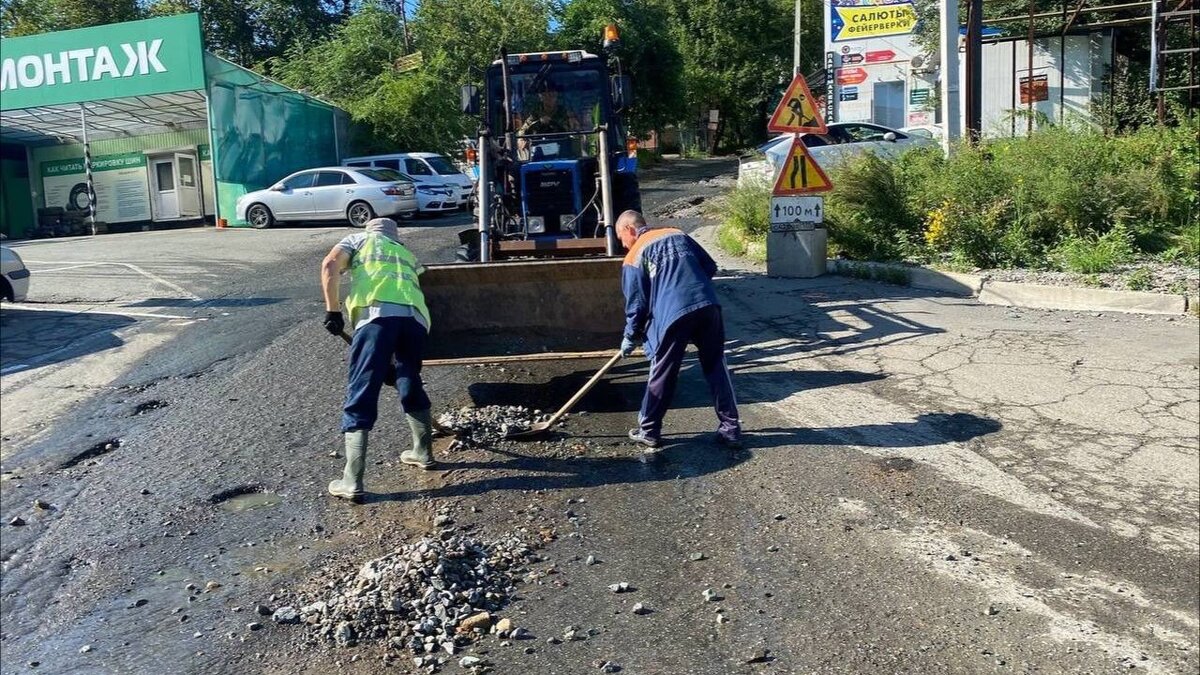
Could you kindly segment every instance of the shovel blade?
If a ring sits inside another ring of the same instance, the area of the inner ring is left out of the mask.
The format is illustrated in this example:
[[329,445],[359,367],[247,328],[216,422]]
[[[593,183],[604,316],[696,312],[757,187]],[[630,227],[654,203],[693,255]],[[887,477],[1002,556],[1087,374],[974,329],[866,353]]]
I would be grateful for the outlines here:
[[537,436],[549,430],[551,426],[549,422],[543,422],[535,424],[526,430],[509,430],[506,434],[505,438],[512,439],[529,438]]

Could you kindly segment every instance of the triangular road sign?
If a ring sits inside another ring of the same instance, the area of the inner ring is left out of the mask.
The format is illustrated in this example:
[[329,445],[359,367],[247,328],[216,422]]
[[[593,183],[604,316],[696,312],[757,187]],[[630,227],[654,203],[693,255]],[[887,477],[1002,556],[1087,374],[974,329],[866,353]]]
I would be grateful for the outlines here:
[[778,196],[796,195],[829,191],[833,186],[829,178],[809,153],[799,137],[795,137],[773,188],[773,195]]
[[785,92],[768,125],[768,131],[782,133],[827,133],[827,128],[817,104],[802,75],[797,74]]

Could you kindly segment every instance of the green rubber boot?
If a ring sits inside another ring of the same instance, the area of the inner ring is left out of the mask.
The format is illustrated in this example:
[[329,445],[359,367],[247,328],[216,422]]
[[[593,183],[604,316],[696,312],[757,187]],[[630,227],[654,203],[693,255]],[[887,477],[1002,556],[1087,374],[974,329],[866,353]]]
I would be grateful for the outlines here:
[[432,452],[432,425],[431,410],[426,410],[406,415],[413,436],[413,448],[400,454],[402,463],[416,466],[422,469],[430,469],[436,464]]
[[365,459],[368,442],[368,432],[363,429],[344,433],[346,463],[342,478],[331,482],[328,487],[328,492],[334,496],[347,499],[356,499],[362,496],[364,492]]

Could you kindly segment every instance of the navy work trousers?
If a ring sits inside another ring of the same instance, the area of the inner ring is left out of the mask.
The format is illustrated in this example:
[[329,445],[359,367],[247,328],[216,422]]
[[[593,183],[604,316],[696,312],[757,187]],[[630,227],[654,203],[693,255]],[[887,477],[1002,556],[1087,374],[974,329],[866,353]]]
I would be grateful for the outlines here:
[[721,307],[710,305],[686,314],[678,319],[667,329],[652,359],[650,373],[640,414],[640,426],[645,435],[652,438],[660,438],[663,419],[673,398],[680,368],[689,343],[696,345],[701,368],[710,390],[719,424],[718,433],[731,440],[740,438],[741,430],[732,383],[724,355],[724,331]]
[[343,432],[372,429],[378,417],[378,401],[386,373],[394,357],[396,363],[397,379],[396,386],[404,413],[414,413],[429,409],[431,404],[423,386],[420,374],[427,335],[425,328],[415,319],[410,317],[380,317],[356,329],[351,344],[348,384],[342,424]]

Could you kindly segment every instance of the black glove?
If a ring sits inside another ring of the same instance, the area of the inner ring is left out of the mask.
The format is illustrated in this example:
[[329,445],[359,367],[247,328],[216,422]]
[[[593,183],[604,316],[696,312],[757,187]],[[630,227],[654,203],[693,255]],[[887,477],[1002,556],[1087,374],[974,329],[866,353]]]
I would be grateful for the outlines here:
[[342,334],[345,329],[345,324],[343,316],[340,311],[326,311],[323,323],[324,327],[333,335],[337,336]]

